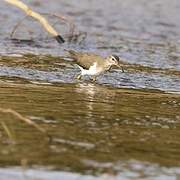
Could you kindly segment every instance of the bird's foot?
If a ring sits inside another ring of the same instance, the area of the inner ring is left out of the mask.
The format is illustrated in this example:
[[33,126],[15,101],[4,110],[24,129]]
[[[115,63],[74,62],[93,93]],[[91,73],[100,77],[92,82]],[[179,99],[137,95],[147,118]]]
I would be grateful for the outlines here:
[[95,76],[91,78],[92,82],[95,82],[96,81],[96,77]]

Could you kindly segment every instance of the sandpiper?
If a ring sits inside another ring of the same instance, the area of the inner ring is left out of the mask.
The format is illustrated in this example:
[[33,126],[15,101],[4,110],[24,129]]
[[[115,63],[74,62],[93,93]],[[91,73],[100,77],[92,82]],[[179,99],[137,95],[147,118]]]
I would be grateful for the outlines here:
[[77,76],[77,79],[82,79],[80,78],[84,75],[88,75],[93,77],[92,80],[95,81],[96,81],[96,77],[101,74],[105,72],[110,70],[112,67],[113,66],[121,67],[123,72],[124,72],[123,68],[120,64],[119,57],[115,55],[112,55],[106,58],[104,58],[98,55],[91,53],[86,53],[78,52],[71,50],[69,50],[70,57],[74,60],[80,69],[82,73]]

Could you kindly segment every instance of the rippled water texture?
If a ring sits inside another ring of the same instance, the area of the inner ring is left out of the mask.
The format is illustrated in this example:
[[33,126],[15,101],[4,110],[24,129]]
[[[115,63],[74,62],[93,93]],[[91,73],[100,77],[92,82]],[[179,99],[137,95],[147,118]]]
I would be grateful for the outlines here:
[[[88,180],[117,179],[180,179],[180,62],[180,0],[154,0],[150,1],[142,0],[118,0],[110,1],[106,0],[92,1],[76,0],[68,1],[29,0],[25,2],[36,11],[64,15],[70,19],[75,25],[74,33],[78,36],[70,42],[68,37],[69,27],[65,24],[46,16],[51,23],[55,23],[58,30],[65,37],[66,43],[61,45],[48,35],[40,25],[30,18],[26,18],[11,39],[10,35],[14,26],[24,17],[24,13],[18,9],[7,4],[3,1],[0,2],[0,76],[0,108],[13,109],[42,127],[50,134],[51,139],[33,127],[22,122],[17,118],[7,113],[0,113],[0,179],[63,179],[67,180],[82,179]],[[97,78],[97,82],[93,83],[86,77],[80,81],[74,78],[80,71],[73,61],[69,59],[65,49],[71,49],[99,54],[105,57],[110,54],[116,54],[121,57],[125,71],[123,74],[121,69],[114,69]]]

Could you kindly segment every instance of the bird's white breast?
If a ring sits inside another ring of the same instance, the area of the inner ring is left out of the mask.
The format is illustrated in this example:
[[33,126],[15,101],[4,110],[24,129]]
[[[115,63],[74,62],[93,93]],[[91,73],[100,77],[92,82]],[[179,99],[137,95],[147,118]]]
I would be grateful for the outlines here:
[[100,69],[97,68],[97,63],[96,62],[91,66],[90,67],[87,71],[87,69],[83,69],[80,65],[79,67],[81,71],[81,75],[97,75],[101,72]]

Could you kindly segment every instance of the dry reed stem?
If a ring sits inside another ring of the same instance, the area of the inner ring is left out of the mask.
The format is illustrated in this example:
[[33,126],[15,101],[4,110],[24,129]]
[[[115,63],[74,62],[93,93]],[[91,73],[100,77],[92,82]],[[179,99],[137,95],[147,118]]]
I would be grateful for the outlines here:
[[59,43],[61,43],[65,42],[64,40],[59,34],[48,22],[43,16],[36,12],[35,12],[25,4],[19,0],[3,0],[6,1],[8,3],[9,3],[17,7],[18,7],[24,11],[27,15],[32,17],[38,20],[44,27],[48,32],[54,36]]
[[[20,120],[21,120],[28,124],[33,126],[38,130],[43,133],[47,134],[46,130],[41,127],[37,124],[31,120],[23,116],[19,113],[12,109],[8,109],[0,108],[0,112],[4,113],[8,113],[11,114]],[[7,132],[8,134],[8,131]]]
[[22,17],[24,18],[17,22],[17,23],[14,27],[10,35],[10,36],[12,39],[14,35],[16,31],[16,30],[28,16],[27,14],[25,17]]
[[[53,28],[59,21],[62,21],[68,26],[69,30],[68,35],[69,36],[67,36],[69,43],[74,35],[75,27],[75,26],[73,22],[70,18],[63,15],[54,14],[50,13],[41,13],[42,15],[49,16],[56,18],[58,18],[58,20],[53,24],[52,25]],[[22,24],[25,19],[27,19],[28,15],[26,15],[26,16],[22,18],[22,19],[18,21],[16,25],[14,27],[10,35],[10,36],[12,39],[18,27]],[[66,35],[65,36],[66,38]]]
[[14,142],[15,142],[15,137],[14,139],[13,135],[8,127],[4,121],[2,121],[0,122],[4,130],[8,136],[11,141]]
[[[62,15],[56,14],[54,14],[50,13],[52,14],[46,13],[41,13],[41,14],[54,17],[60,19],[60,20],[65,22],[65,24],[69,26],[69,32],[68,36],[73,37],[74,32],[75,30],[75,26],[72,20],[68,17]],[[53,25],[54,26],[57,22]]]

